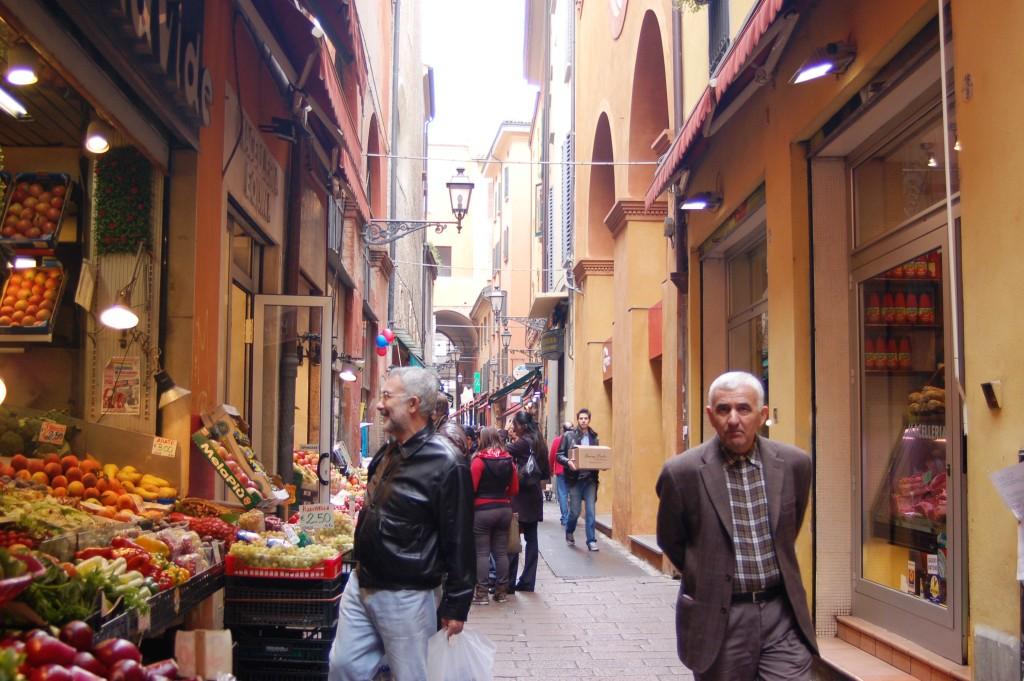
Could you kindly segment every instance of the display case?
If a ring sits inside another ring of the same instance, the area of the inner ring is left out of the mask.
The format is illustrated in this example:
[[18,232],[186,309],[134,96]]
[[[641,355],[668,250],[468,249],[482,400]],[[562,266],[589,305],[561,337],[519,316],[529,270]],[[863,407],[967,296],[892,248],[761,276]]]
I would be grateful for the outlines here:
[[51,252],[58,240],[60,230],[73,188],[70,176],[64,173],[31,172],[18,174],[12,182],[4,178],[9,187],[5,197],[3,216],[0,222],[0,244],[16,250],[28,249]]
[[0,292],[0,342],[51,342],[56,315],[59,310],[67,278],[67,274],[61,262],[55,258],[45,257],[40,259],[38,267],[10,269]]

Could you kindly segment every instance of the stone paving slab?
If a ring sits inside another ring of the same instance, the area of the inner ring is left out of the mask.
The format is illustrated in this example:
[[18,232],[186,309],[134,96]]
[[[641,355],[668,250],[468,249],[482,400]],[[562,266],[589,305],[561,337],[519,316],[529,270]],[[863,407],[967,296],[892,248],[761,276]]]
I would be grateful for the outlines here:
[[581,679],[623,679],[627,681],[670,681],[693,680],[693,675],[678,661],[675,644],[674,605],[678,582],[654,570],[608,538],[599,536],[601,552],[589,553],[582,541],[582,526],[577,532],[578,549],[567,547],[559,532],[557,506],[547,505],[545,516],[555,520],[542,523],[540,541],[542,558],[539,565],[536,593],[516,593],[506,603],[472,607],[467,627],[487,635],[496,644],[495,681],[577,681]]

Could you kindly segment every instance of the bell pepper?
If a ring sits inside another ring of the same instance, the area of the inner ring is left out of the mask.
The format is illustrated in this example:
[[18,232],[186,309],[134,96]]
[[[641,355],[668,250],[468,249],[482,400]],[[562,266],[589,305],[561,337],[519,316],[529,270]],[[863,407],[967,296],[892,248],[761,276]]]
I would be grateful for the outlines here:
[[140,536],[135,541],[136,544],[149,552],[149,553],[162,556],[166,556],[170,554],[170,549],[167,544],[160,540],[149,536]]
[[114,537],[111,542],[111,546],[115,548],[126,548],[141,549],[141,546],[128,538],[118,536],[120,537]]
[[114,558],[114,550],[109,547],[92,547],[78,551],[75,555],[76,558],[80,560],[85,560],[97,556],[102,556],[103,558],[110,559]]

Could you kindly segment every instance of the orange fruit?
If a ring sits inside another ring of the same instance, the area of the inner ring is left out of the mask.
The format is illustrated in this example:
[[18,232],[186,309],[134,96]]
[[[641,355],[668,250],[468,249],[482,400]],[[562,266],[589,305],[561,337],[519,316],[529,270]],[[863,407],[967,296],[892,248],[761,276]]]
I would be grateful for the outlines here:
[[27,465],[27,469],[32,473],[42,472],[44,469],[44,464],[43,460],[34,458],[28,460]]
[[79,466],[82,469],[83,473],[95,473],[100,470],[101,467],[98,461],[91,459],[82,460]]
[[100,497],[99,491],[94,487],[87,487],[84,491],[84,497],[87,499],[96,499]]
[[80,481],[76,481],[71,482],[68,486],[68,495],[76,497],[81,497],[84,495],[85,489],[84,485]]
[[43,471],[39,471],[31,474],[31,478],[32,482],[42,485],[48,485],[49,481],[49,477]]
[[125,491],[123,484],[119,480],[115,479],[110,479],[108,483],[108,488],[113,491],[117,492],[119,495],[124,493]]
[[85,472],[83,470],[83,474],[81,480],[83,484],[86,488],[92,487],[96,487],[97,481],[97,477],[93,473]]
[[28,459],[22,454],[15,454],[11,460],[11,466],[17,471],[23,470],[27,467],[28,463]]
[[16,476],[18,479],[27,480],[31,480],[32,475],[29,471],[25,469],[17,470]]
[[52,495],[55,497],[63,497],[67,496],[67,489],[64,487],[54,487],[52,490]]
[[60,455],[54,452],[51,452],[44,457],[44,462],[47,464],[60,464]]
[[103,505],[112,507],[116,507],[118,503],[118,499],[119,495],[115,492],[107,490],[109,491],[102,492],[100,496],[100,501]]
[[83,476],[80,468],[76,467],[70,467],[65,470],[65,474],[68,479],[72,481],[81,481]]
[[61,459],[62,470],[66,471],[70,468],[74,467],[78,467],[80,463],[79,459],[73,455],[67,455]]
[[62,475],[58,475],[51,478],[50,483],[53,487],[58,488],[56,487],[66,488],[68,484],[68,481],[66,477]]
[[123,522],[132,522],[135,518],[134,514],[130,510],[124,509],[126,510],[120,510],[115,513],[114,519]]
[[60,464],[52,462],[45,464],[43,470],[48,477],[53,478],[61,475],[62,471]]
[[106,478],[99,478],[95,486],[101,494],[109,490],[109,484]]
[[118,498],[117,504],[119,509],[126,510],[133,510],[135,507],[135,502],[130,495],[126,494],[121,494]]
[[10,478],[14,478],[16,473],[15,469],[9,465],[4,465],[0,471],[2,475]]

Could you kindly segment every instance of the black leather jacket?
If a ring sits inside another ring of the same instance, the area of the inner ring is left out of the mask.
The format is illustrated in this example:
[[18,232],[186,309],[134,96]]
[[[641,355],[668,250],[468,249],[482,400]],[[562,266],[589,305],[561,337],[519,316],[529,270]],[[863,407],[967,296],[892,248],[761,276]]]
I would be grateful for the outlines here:
[[[570,449],[579,445],[584,434],[578,427],[565,433],[562,437],[556,457],[557,461],[563,465],[563,472],[567,482],[571,483],[581,480],[593,479],[598,482],[600,471],[594,470],[572,471],[568,465]],[[598,434],[593,429],[589,429],[590,446],[599,446]]]
[[468,465],[446,440],[436,434],[432,426],[427,426],[403,444],[391,443],[381,448],[370,464],[367,478],[372,481],[378,468],[391,456],[400,457],[385,479],[372,486],[358,520],[355,535],[355,552],[360,587],[394,590],[411,589],[432,589],[444,583],[444,593],[439,609],[439,617],[465,621],[470,607],[475,581],[475,554],[473,530],[473,485]]

